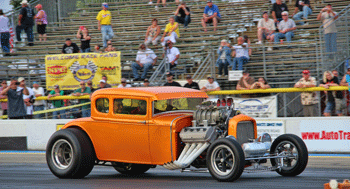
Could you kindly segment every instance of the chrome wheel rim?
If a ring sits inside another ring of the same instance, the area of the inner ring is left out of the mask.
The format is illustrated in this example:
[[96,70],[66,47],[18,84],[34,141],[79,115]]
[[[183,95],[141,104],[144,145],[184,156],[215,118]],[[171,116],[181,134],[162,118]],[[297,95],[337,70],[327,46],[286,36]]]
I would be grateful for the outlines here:
[[235,159],[233,151],[227,146],[225,145],[220,145],[216,147],[215,147],[212,154],[211,155],[211,163],[213,167],[213,169],[217,174],[221,176],[225,176],[229,174],[233,171]]
[[61,140],[57,140],[54,144],[51,152],[52,154],[52,160],[56,167],[60,169],[65,169],[69,167],[73,161],[73,149],[71,145],[68,141],[64,139],[59,139]]
[[298,151],[296,147],[292,142],[287,141],[283,141],[279,143],[276,148],[275,153],[281,156],[287,156],[287,157],[281,159],[281,158],[274,159],[283,170],[289,170],[293,169],[296,165],[298,161]]

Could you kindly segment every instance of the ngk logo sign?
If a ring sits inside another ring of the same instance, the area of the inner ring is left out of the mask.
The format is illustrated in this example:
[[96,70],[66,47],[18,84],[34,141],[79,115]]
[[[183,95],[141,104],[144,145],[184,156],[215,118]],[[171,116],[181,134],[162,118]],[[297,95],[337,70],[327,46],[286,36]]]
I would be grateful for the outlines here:
[[350,140],[350,132],[345,132],[342,130],[334,132],[333,131],[329,132],[325,131],[319,132],[301,132],[302,139],[305,140]]

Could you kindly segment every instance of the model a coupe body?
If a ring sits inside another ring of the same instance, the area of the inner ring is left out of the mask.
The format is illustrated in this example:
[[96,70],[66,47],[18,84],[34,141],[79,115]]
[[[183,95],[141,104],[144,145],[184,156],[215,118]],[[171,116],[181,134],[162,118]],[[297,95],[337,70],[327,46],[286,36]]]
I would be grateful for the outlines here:
[[[213,177],[220,181],[233,181],[239,178],[244,170],[274,170],[284,176],[294,176],[300,174],[305,169],[308,159],[308,154],[306,146],[300,138],[294,135],[286,134],[280,136],[271,143],[271,137],[267,132],[257,137],[257,129],[255,120],[233,109],[232,99],[223,99],[217,103],[203,102],[208,97],[206,93],[196,90],[178,87],[152,87],[146,88],[100,89],[93,94],[91,100],[91,117],[74,120],[66,124],[63,128],[52,135],[47,145],[46,157],[48,165],[53,174],[60,178],[82,178],[90,173],[94,165],[111,165],[119,172],[125,174],[141,174],[158,164],[170,170],[181,169],[179,170],[207,168]],[[271,167],[262,166],[261,164],[266,163],[268,158],[271,162]]]

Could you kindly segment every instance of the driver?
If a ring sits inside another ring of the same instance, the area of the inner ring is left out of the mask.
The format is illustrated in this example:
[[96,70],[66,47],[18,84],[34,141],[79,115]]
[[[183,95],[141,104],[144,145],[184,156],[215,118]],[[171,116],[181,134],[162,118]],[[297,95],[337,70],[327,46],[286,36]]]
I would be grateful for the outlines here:
[[123,105],[122,101],[120,101],[116,100],[115,102],[114,100],[114,105],[113,110],[114,114],[121,114],[123,109]]
[[139,102],[139,106],[135,109],[131,111],[131,114],[133,114],[146,115],[147,109],[147,105],[146,101],[142,100],[140,101]]

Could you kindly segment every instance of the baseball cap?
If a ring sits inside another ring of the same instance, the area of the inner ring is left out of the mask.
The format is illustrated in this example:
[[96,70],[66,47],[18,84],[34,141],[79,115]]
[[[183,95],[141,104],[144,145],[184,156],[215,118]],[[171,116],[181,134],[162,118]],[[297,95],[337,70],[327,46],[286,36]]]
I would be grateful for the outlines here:
[[350,69],[350,64],[348,67],[347,65],[347,69]]
[[207,79],[212,78],[212,79],[215,78],[211,75],[207,75]]
[[83,26],[78,27],[82,30],[83,30],[87,27]]
[[221,43],[224,43],[222,42],[227,43],[227,40],[223,39],[222,41],[221,39]]
[[66,41],[70,41],[71,39],[70,38],[66,38]]
[[265,11],[261,14],[263,15],[268,13],[269,12]]
[[42,5],[40,4],[36,5],[35,8],[37,8],[42,9]]
[[309,74],[311,72],[309,70],[305,70],[301,73],[305,74]]
[[108,8],[108,4],[104,2],[103,4],[102,2],[102,6],[105,6],[103,7]]
[[283,15],[284,14],[288,15],[290,14],[286,11],[284,11],[280,14]]
[[103,82],[101,83],[106,83],[106,81],[102,79],[101,78],[100,83]]
[[207,3],[212,2],[212,0],[207,0]]
[[38,84],[38,82],[36,81],[34,81],[33,84]]
[[127,79],[123,78],[121,80],[122,84],[124,82],[126,82],[126,80]]
[[24,0],[20,3],[23,4],[28,4],[28,1],[26,0]]
[[17,81],[20,82],[24,81],[25,79],[23,77],[19,77]]
[[57,89],[59,88],[59,85],[54,85],[54,88]]
[[172,76],[174,75],[170,72],[168,72],[167,71],[166,76]]
[[192,78],[191,75],[187,75],[186,78],[187,79],[191,79]]

